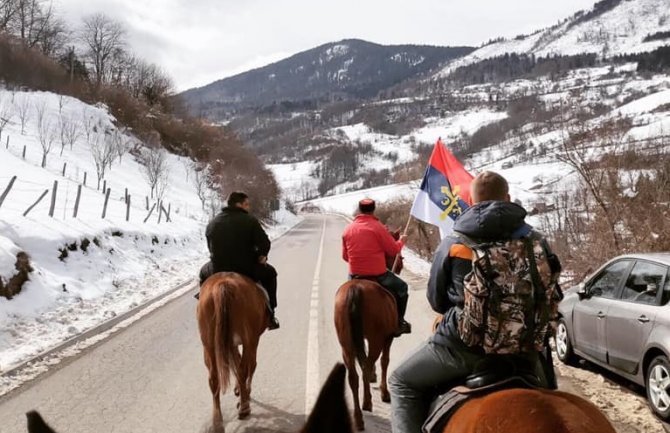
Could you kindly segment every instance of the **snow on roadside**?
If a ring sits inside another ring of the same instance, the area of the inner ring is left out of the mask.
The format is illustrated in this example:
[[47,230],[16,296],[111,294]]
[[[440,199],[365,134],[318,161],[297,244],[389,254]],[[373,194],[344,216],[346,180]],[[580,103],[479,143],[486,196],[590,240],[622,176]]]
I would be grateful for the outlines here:
[[[10,300],[0,296],[0,373],[97,325],[147,302],[186,281],[193,279],[208,256],[204,235],[204,228],[208,218],[196,193],[188,160],[171,154],[166,155],[168,184],[163,199],[172,221],[167,223],[164,213],[160,221],[155,210],[145,223],[148,212],[145,196],[151,195],[140,164],[131,153],[115,159],[105,178],[110,192],[106,216],[102,218],[104,196],[96,186],[96,170],[84,129],[85,122],[101,139],[107,133],[117,130],[114,119],[103,106],[90,106],[77,99],[46,92],[10,92],[0,88],[0,104],[15,111],[11,121],[4,130],[0,150],[0,195],[15,175],[15,181],[0,210],[0,278],[6,283],[15,273],[16,254],[22,250],[29,255],[34,270],[20,292]],[[55,149],[48,155],[45,169],[41,167],[42,153],[37,119],[39,110],[44,112],[44,123],[56,134]],[[77,122],[80,135],[71,148],[68,144],[60,156],[59,125],[64,121]],[[277,237],[300,220],[283,209],[275,214],[275,223],[266,229],[272,237]],[[51,192],[26,216],[22,215],[45,190],[52,191],[53,181],[58,181],[54,216],[50,217]],[[27,122],[22,133],[17,109],[23,104],[28,110]],[[77,188],[84,183],[85,172],[87,183],[83,186],[77,219],[73,215]],[[130,220],[126,221],[125,190],[130,196]],[[124,134],[125,139],[136,142],[136,138]]]

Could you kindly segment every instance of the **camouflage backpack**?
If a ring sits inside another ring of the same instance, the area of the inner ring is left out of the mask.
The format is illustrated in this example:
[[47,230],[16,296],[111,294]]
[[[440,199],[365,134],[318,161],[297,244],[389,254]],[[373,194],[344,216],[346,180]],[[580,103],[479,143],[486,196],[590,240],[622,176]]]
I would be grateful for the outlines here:
[[558,283],[560,264],[556,256],[547,253],[542,241],[531,233],[530,237],[490,243],[479,244],[460,234],[463,243],[473,250],[472,271],[464,278],[464,308],[458,320],[459,335],[466,345],[482,347],[488,354],[516,354],[544,349],[547,338],[551,336],[557,315],[558,304],[562,296]]

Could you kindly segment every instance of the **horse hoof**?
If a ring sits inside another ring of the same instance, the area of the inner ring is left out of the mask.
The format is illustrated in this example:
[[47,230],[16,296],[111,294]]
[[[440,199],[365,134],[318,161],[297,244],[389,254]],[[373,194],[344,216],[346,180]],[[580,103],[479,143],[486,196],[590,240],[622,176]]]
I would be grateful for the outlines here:
[[363,411],[372,412],[372,404],[370,401],[369,403],[365,403],[362,405],[362,409]]
[[377,379],[377,374],[375,373],[373,373],[370,378],[370,383],[377,383],[378,377]]
[[238,418],[239,420],[243,420],[249,417],[251,413],[251,410],[249,405],[248,404],[244,405],[241,405],[238,401],[237,405],[238,411]]
[[359,431],[364,431],[365,429],[364,422],[362,421],[358,422],[357,420],[356,425],[356,429]]
[[386,393],[382,393],[381,397],[382,401],[382,402],[386,403],[390,403],[391,402],[391,398],[389,393],[387,391]]

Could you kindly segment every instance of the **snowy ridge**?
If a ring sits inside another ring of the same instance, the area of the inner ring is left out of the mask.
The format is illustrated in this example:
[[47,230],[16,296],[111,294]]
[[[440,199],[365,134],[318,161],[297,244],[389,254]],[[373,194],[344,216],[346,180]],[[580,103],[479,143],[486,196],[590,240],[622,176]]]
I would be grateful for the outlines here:
[[528,36],[493,43],[485,46],[464,57],[454,60],[438,73],[435,77],[444,77],[456,69],[485,59],[503,55],[507,53],[534,54],[538,57],[544,57],[552,55],[575,55],[585,53],[594,53],[607,57],[622,54],[652,51],[661,46],[670,44],[670,39],[644,42],[644,39],[649,35],[670,30],[670,9],[667,0],[624,0],[612,9],[586,21],[578,21],[580,14],[561,24]]

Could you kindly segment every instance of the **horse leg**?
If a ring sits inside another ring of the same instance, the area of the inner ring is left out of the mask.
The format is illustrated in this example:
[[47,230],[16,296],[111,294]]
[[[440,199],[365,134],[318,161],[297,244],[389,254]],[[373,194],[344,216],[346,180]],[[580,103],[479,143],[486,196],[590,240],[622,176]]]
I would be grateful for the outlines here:
[[248,370],[247,389],[250,396],[252,386],[252,381],[257,365],[257,350],[260,336],[251,343],[249,352],[248,363]]
[[251,412],[250,408],[249,393],[247,388],[248,366],[247,360],[244,354],[248,351],[244,349],[242,356],[238,351],[235,355],[235,361],[239,367],[237,375],[237,385],[239,388],[239,396],[240,398],[238,404],[238,419],[242,420],[248,418]]
[[343,353],[343,359],[348,372],[348,381],[353,394],[354,406],[354,421],[358,431],[364,431],[364,424],[363,415],[360,406],[358,391],[358,375],[356,369],[355,357],[349,356],[345,353]]
[[220,403],[220,386],[215,355],[205,348],[204,353],[205,363],[208,369],[209,375],[209,384],[213,399],[213,411],[212,422],[215,429],[223,425],[223,420]]
[[368,340],[369,345],[368,348],[368,354],[363,367],[363,383],[364,389],[363,410],[371,412],[372,410],[372,398],[370,388],[370,379],[374,372],[376,360],[378,359],[381,352],[381,346],[376,341]]
[[388,390],[387,381],[387,373],[388,367],[390,360],[390,351],[393,340],[393,338],[389,338],[385,343],[381,358],[382,378],[380,386],[381,394],[381,398],[383,402],[388,403],[391,401],[390,394]]

